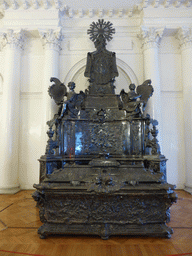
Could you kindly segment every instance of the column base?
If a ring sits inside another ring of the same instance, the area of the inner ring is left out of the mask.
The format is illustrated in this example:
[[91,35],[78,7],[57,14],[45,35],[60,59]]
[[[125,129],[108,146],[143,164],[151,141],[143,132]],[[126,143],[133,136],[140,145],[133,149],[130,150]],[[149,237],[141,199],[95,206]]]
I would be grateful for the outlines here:
[[21,190],[21,188],[19,187],[14,187],[12,188],[0,188],[0,194],[15,194]]
[[188,193],[192,194],[192,187],[190,186],[185,186],[184,191],[188,192]]

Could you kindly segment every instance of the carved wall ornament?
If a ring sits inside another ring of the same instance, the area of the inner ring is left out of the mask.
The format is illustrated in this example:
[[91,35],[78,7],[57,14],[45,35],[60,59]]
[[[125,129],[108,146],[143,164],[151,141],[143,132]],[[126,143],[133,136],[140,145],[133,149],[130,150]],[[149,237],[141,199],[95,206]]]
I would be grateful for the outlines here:
[[2,47],[6,47],[4,46],[8,45],[13,48],[22,49],[23,49],[24,44],[25,40],[25,35],[23,30],[15,31],[11,29],[7,30],[6,32],[2,33],[1,34],[1,43]]
[[187,8],[186,9],[191,7],[191,0],[184,1],[180,0],[175,1],[167,0],[155,0],[151,1],[147,0],[140,1],[140,4],[133,4],[127,8],[116,8],[104,9],[100,8],[98,9],[94,8],[94,9],[78,8],[74,8],[65,5],[67,4],[62,0],[56,0],[52,1],[44,0],[36,0],[28,1],[27,5],[25,1],[11,0],[13,1],[3,0],[4,4],[2,6],[4,10],[11,8],[14,10],[18,10],[20,8],[24,8],[45,9],[45,10],[50,9],[57,9],[61,11],[61,15],[71,18],[82,18],[86,16],[91,17],[96,17],[100,18],[107,17],[132,17],[132,15],[140,13],[143,9],[148,8],[183,8]]
[[153,6],[154,8],[158,8],[160,4],[160,0],[154,0],[153,2]]
[[40,36],[43,41],[43,46],[47,48],[52,48],[57,50],[60,51],[61,49],[62,33],[60,29],[59,30],[49,29],[45,30],[41,29],[37,30],[39,31]]
[[59,0],[54,0],[55,6],[58,10],[59,9],[62,7],[62,2]]
[[2,8],[5,10],[9,8],[9,7],[8,3],[4,0],[2,2]]
[[176,36],[176,37],[179,41],[181,48],[182,49],[191,48],[192,46],[192,27],[182,27],[180,28],[179,28],[178,32]]
[[171,0],[165,0],[164,3],[164,7],[167,8],[171,6]]
[[15,11],[18,7],[19,9],[19,5],[17,1],[15,0],[11,0],[11,6]]
[[137,36],[141,39],[142,43],[142,46],[144,50],[150,48],[158,47],[160,43],[160,41],[163,35],[164,29],[165,28],[161,28],[147,27],[142,26],[141,29],[140,34]]
[[39,7],[39,1],[37,0],[32,0],[32,5],[34,9],[38,9]]
[[192,6],[192,2],[189,0],[188,0],[186,4],[186,7],[191,7]]
[[26,0],[24,0],[23,3],[23,7],[25,10],[29,8],[30,6],[28,1]]

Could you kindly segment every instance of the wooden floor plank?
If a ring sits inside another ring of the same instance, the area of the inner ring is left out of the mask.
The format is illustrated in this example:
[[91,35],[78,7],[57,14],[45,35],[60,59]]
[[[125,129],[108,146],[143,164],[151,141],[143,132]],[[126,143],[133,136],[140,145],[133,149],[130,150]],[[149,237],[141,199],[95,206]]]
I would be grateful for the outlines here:
[[139,244],[140,248],[142,252],[143,256],[149,256],[148,251],[148,245],[144,244]]
[[[38,254],[44,256],[163,256],[181,253],[192,253],[192,195],[189,194],[183,191],[178,191],[178,203],[173,205],[171,208],[171,222],[168,224],[175,229],[171,239],[121,236],[113,236],[108,240],[103,240],[98,236],[55,236],[41,240],[37,234],[38,227],[42,225],[39,219],[39,213],[35,202],[31,197],[32,191],[22,191],[14,195],[0,195],[1,204],[0,205],[0,222],[0,250],[14,251],[20,253]],[[5,252],[0,252],[0,256],[24,256],[21,254],[16,254]],[[3,230],[6,224],[8,228]]]

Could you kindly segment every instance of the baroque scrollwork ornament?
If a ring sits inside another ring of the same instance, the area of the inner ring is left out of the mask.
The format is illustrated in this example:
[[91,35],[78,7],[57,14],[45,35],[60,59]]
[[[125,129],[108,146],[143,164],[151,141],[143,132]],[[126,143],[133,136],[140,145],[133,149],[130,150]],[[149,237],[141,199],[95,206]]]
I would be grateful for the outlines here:
[[[95,45],[96,51],[87,53],[87,62],[84,75],[88,78],[89,85],[85,92],[81,91],[77,93],[74,81],[70,81],[67,86],[57,78],[51,77],[52,84],[47,92],[59,107],[58,111],[51,120],[47,122],[49,129],[47,133],[48,139],[45,153],[40,159],[40,184],[34,184],[36,191],[33,196],[39,208],[40,219],[44,224],[39,228],[38,232],[41,238],[56,234],[62,235],[73,234],[99,235],[103,239],[107,239],[112,235],[141,235],[145,236],[170,237],[173,231],[166,224],[170,219],[170,213],[169,208],[177,198],[174,190],[175,186],[167,183],[166,178],[166,159],[161,153],[157,138],[158,132],[157,128],[158,122],[144,113],[148,100],[154,92],[150,79],[137,87],[134,83],[124,86],[130,90],[123,89],[119,95],[115,94],[115,78],[119,75],[116,63],[116,54],[106,49],[107,42],[111,40],[115,32],[111,22],[100,19],[89,26],[88,34]],[[54,45],[54,34],[49,32],[50,40]]]

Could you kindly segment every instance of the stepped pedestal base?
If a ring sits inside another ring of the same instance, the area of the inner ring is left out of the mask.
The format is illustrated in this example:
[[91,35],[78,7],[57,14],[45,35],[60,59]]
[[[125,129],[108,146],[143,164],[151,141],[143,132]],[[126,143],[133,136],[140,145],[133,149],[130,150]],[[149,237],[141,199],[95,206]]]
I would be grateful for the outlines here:
[[164,224],[153,224],[137,225],[109,224],[83,224],[85,225],[77,224],[70,224],[72,225],[53,223],[45,223],[39,228],[38,233],[42,239],[46,238],[47,236],[54,235],[98,235],[103,239],[109,239],[109,236],[116,235],[140,236],[161,237],[166,238],[170,238],[173,231],[172,229]]
[[107,239],[112,235],[146,236],[161,237],[165,237],[170,238],[172,233],[172,229],[166,226],[166,222],[169,222],[170,217],[169,208],[177,197],[173,190],[174,186],[167,184],[162,185],[158,184],[145,186],[140,185],[132,186],[128,186],[114,193],[95,193],[89,192],[81,186],[68,187],[61,184],[48,184],[44,184],[34,185],[37,189],[33,196],[38,203],[40,214],[40,220],[45,223],[39,228],[38,232],[42,239],[50,235],[99,235],[103,239]]

